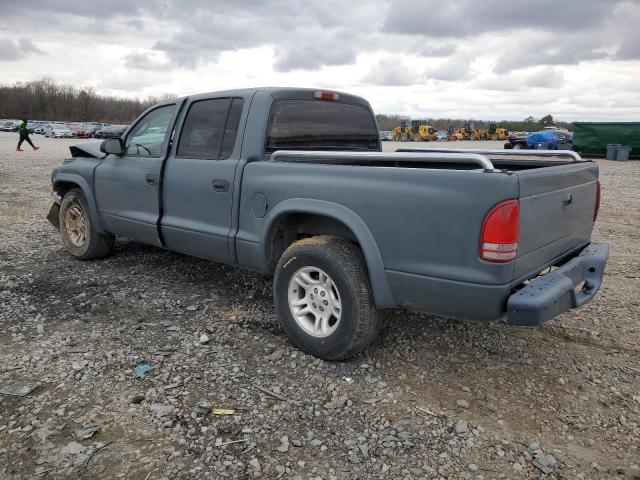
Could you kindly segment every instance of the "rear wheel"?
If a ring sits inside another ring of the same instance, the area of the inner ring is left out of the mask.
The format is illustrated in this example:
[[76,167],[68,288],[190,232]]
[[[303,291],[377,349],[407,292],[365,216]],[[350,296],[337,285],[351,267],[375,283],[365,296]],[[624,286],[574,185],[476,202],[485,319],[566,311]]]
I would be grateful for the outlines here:
[[277,265],[274,281],[274,299],[277,313],[284,330],[295,345],[305,352],[327,360],[341,360],[358,354],[374,341],[380,331],[381,315],[375,308],[363,257],[359,248],[342,238],[330,236],[317,236],[295,242],[285,251]]
[[91,260],[106,256],[112,253],[115,237],[111,235],[100,234],[96,232],[89,215],[89,208],[81,190],[74,189],[67,192],[61,201],[59,219],[60,229],[63,241],[67,251],[74,257],[81,260]]

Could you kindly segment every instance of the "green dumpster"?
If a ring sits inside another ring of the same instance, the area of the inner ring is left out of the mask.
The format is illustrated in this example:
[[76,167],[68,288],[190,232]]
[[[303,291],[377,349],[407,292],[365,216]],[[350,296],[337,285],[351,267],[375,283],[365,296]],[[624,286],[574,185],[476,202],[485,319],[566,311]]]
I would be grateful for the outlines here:
[[619,144],[631,147],[630,158],[640,158],[640,122],[577,122],[573,124],[573,149],[584,156],[606,156],[607,144]]

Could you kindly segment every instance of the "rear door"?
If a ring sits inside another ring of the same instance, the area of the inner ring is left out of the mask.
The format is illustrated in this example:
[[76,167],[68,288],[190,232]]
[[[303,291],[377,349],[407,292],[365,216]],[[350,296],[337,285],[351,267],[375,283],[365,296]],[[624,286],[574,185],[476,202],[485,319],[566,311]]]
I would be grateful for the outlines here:
[[235,97],[205,98],[199,97],[187,105],[185,118],[179,131],[178,143],[166,165],[163,178],[163,215],[161,219],[161,228],[164,241],[168,249],[222,262],[230,262],[229,236],[231,229],[234,180],[240,154],[241,136],[238,132],[244,104],[244,99]]
[[176,104],[172,103],[155,107],[144,114],[127,134],[125,141],[125,153],[121,156],[109,154],[94,172],[95,192],[98,210],[107,231],[149,244],[162,246],[159,238],[157,225],[160,207],[159,196],[161,167],[168,148],[177,110]]
[[516,172],[520,188],[520,236],[514,274],[514,278],[521,278],[530,274],[535,274],[550,263],[588,243],[593,229],[597,190],[598,166],[591,161],[572,164],[532,169]]

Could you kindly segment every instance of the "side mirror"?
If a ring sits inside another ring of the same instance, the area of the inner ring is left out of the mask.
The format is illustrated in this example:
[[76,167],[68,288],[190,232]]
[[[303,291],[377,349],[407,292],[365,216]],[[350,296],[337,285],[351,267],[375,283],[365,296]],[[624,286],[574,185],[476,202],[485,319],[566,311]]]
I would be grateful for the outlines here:
[[113,138],[111,139],[107,139],[102,141],[100,145],[100,151],[106,154],[124,155],[124,146],[123,142],[121,138]]

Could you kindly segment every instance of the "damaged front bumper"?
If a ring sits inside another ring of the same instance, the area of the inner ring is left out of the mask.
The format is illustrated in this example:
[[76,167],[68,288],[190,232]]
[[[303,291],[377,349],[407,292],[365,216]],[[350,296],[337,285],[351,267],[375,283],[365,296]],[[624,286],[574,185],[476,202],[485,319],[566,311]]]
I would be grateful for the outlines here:
[[580,307],[593,299],[600,287],[609,253],[608,245],[600,243],[591,243],[582,250],[578,255],[549,273],[538,277],[510,296],[507,303],[508,324],[528,326],[538,325],[570,309]]
[[57,229],[61,228],[60,227],[59,218],[61,199],[62,200],[61,196],[57,192],[53,192],[51,198],[52,204],[46,217],[49,222]]

